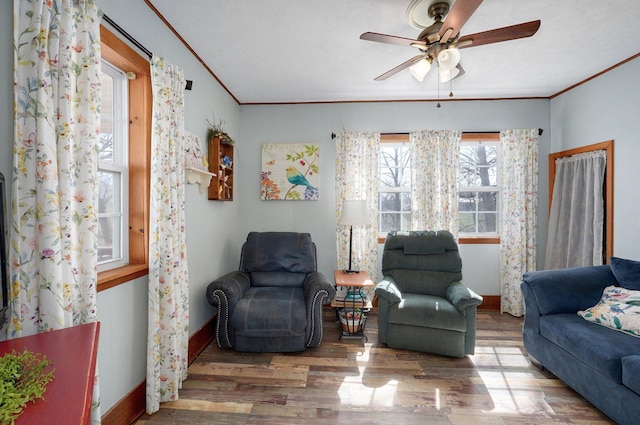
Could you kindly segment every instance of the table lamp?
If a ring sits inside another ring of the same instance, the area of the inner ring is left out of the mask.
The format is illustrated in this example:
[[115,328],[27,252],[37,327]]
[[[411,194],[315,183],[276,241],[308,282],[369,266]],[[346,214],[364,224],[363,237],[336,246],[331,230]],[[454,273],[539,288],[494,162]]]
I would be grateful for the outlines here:
[[366,200],[348,200],[343,201],[341,217],[338,221],[338,225],[346,225],[350,226],[349,249],[349,262],[348,269],[344,272],[351,274],[360,272],[352,269],[352,249],[353,227],[355,225],[365,225],[369,224],[369,216],[368,214]]

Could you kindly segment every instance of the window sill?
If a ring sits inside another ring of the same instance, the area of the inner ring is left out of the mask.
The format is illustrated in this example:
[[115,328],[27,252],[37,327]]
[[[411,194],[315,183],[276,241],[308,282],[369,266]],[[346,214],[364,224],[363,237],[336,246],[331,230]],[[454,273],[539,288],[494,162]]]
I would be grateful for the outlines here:
[[461,244],[499,244],[500,242],[500,238],[498,237],[459,237],[458,239],[458,243]]
[[[458,244],[500,244],[500,237],[459,237]],[[387,237],[378,237],[378,244],[384,244]]]
[[101,272],[98,273],[98,284],[97,291],[99,292],[113,287],[137,278],[148,274],[148,264],[130,264],[125,266],[114,269]]

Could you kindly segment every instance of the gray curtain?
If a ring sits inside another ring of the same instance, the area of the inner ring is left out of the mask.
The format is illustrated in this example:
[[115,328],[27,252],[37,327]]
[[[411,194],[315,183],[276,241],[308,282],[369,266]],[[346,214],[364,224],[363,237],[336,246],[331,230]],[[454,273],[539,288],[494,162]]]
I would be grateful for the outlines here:
[[603,190],[606,162],[606,151],[600,150],[557,159],[555,180],[549,221],[547,245],[545,260],[545,269],[552,269],[603,264],[604,195]]

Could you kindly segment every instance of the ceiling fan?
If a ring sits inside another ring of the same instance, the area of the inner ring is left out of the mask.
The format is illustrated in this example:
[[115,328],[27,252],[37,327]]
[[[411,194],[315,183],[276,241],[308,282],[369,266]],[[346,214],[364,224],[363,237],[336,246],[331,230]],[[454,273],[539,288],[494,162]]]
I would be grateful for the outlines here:
[[[438,64],[440,82],[446,82],[463,75],[465,71],[460,64],[460,54],[459,49],[529,37],[535,34],[540,26],[540,20],[533,21],[486,31],[460,37],[460,30],[482,2],[482,0],[457,0],[451,9],[447,1],[436,1],[428,7],[428,14],[435,22],[426,28],[414,39],[371,32],[366,32],[361,35],[360,39],[409,47],[414,47],[420,50],[419,54],[375,78],[376,81],[384,80],[407,68],[418,81],[423,81],[434,61]],[[414,0],[408,9],[408,14],[418,11],[424,3],[432,0]]]

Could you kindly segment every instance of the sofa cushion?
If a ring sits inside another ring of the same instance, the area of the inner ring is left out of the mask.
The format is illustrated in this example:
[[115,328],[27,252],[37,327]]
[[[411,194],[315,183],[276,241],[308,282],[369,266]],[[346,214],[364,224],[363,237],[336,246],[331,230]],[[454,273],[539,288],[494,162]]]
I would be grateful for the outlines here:
[[637,355],[626,356],[622,360],[622,378],[624,385],[640,395],[640,353]]
[[596,371],[617,383],[622,384],[622,358],[640,353],[640,340],[629,335],[606,328],[584,320],[576,314],[555,314],[540,317],[540,331],[541,335],[557,345]]
[[640,290],[640,262],[632,260],[615,257],[610,257],[610,267],[616,279],[620,284],[623,287],[630,289]]
[[392,306],[389,310],[388,322],[395,324],[408,325],[450,330],[462,332],[466,332],[466,321],[464,316],[449,302],[443,298],[427,295],[404,293],[403,298],[401,302]]
[[231,316],[231,323],[237,333],[244,336],[261,337],[287,337],[303,335],[306,327],[306,308],[304,300],[303,288],[269,287],[252,287],[247,291],[242,299],[237,304]]
[[586,320],[640,338],[640,291],[631,290],[615,286],[608,286],[603,292],[601,300],[594,306],[582,311],[578,311],[578,315]]

